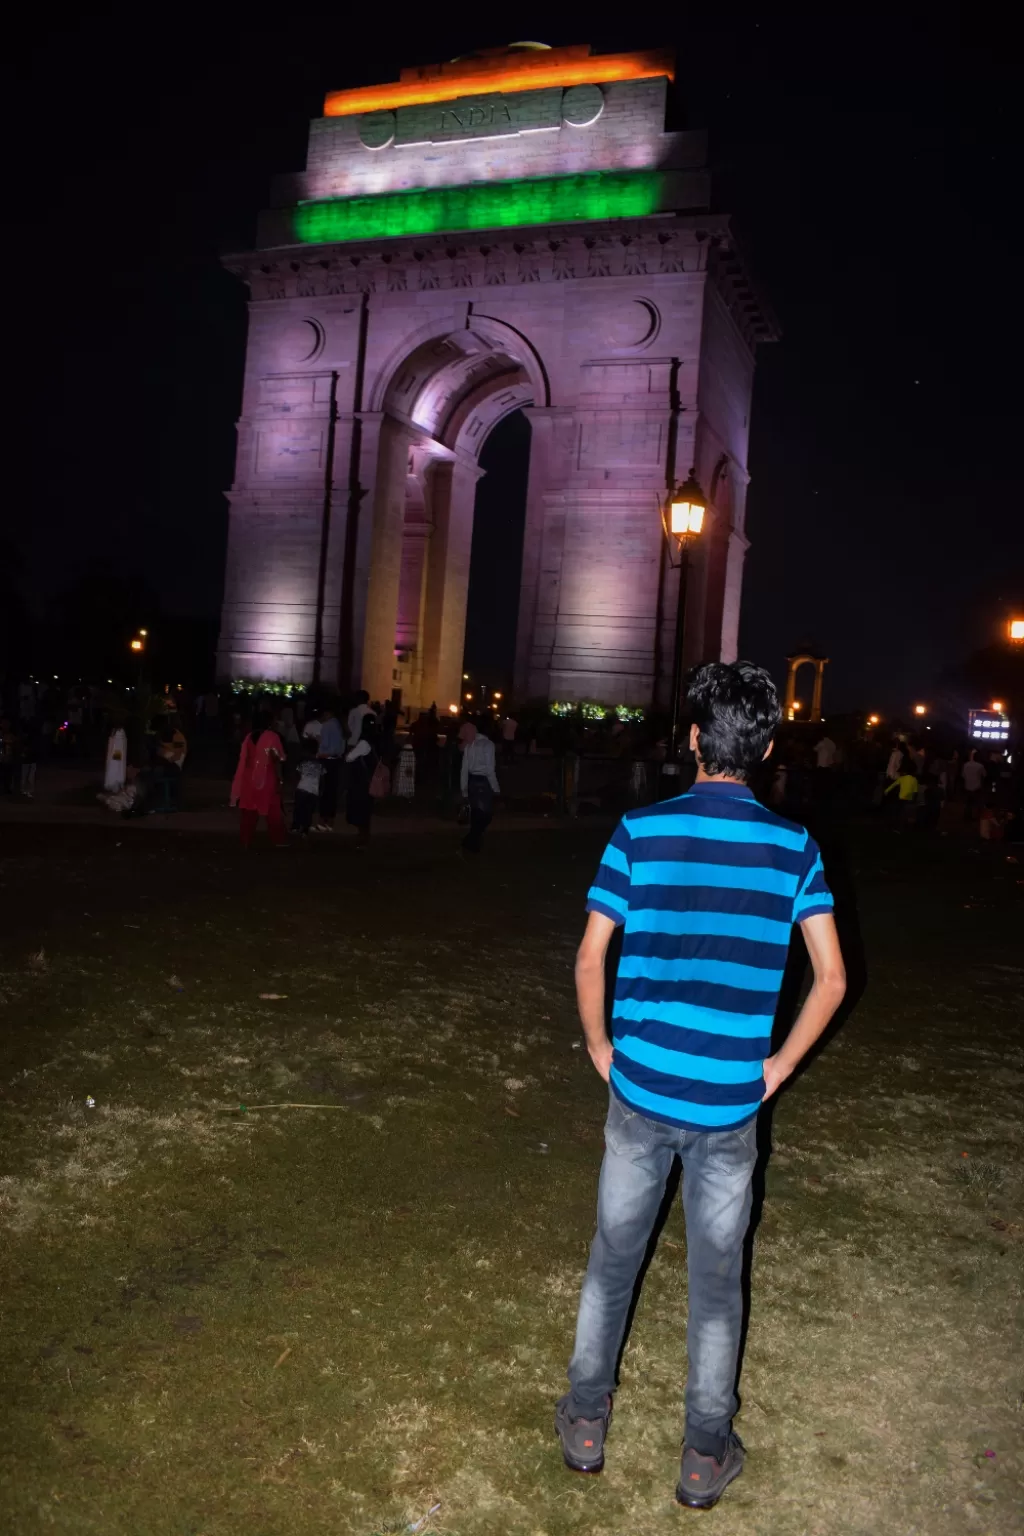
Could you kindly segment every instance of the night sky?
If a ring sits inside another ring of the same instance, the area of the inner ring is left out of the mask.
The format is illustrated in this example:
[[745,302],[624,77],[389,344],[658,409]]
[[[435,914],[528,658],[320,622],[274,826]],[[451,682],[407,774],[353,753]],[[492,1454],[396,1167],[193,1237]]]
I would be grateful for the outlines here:
[[[898,709],[937,686],[943,670],[986,641],[1010,601],[1024,602],[1015,301],[1007,205],[1020,181],[1012,54],[996,36],[962,30],[947,6],[846,7],[769,19],[767,6],[696,7],[645,8],[632,26],[602,31],[570,8],[524,7],[492,34],[473,16],[408,22],[384,7],[380,26],[356,33],[348,7],[329,14],[294,5],[253,26],[139,11],[48,28],[23,57],[7,154],[18,256],[7,284],[9,364],[23,416],[7,455],[22,487],[6,518],[4,560],[40,615],[87,572],[103,566],[174,614],[213,620],[218,609],[246,325],[242,291],[217,268],[217,252],[247,248],[272,173],[302,166],[308,118],[318,114],[325,89],[392,79],[402,64],[431,61],[529,36],[554,44],[589,40],[598,51],[676,45],[682,123],[709,128],[716,208],[732,213],[756,275],[780,320],[785,339],[760,351],[754,407],[742,651],[780,672],[786,651],[809,642],[832,656],[826,705]],[[471,614],[471,644],[499,657],[512,627],[507,599],[493,622]],[[515,428],[490,448],[493,475],[522,476]]]

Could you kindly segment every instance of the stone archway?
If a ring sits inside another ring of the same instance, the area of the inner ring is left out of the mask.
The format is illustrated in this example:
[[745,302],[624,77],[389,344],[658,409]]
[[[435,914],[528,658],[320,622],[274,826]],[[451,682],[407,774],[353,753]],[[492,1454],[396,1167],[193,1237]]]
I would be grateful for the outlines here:
[[811,708],[807,718],[811,721],[818,722],[822,720],[822,699],[824,675],[824,669],[830,659],[807,653],[801,653],[787,657],[788,669],[784,708],[785,719],[792,721],[796,716],[796,679],[800,668],[805,665],[811,665],[815,670]]
[[668,699],[679,578],[665,559],[660,510],[671,486],[692,467],[711,501],[707,535],[692,555],[684,661],[735,657],[743,563],[748,423],[756,345],[775,333],[748,277],[726,217],[710,211],[702,134],[665,130],[669,61],[663,53],[604,57],[578,45],[543,54],[543,82],[517,52],[404,72],[399,82],[328,95],[324,116],[311,123],[307,169],[281,181],[259,225],[258,250],[228,262],[250,288],[250,321],[217,669],[220,676],[367,688],[445,707],[458,697],[478,456],[488,432],[504,414],[523,407],[531,424],[531,445],[522,564],[508,579],[520,589],[514,679],[516,697],[664,707]]
[[380,425],[366,588],[366,609],[359,672],[366,688],[378,698],[400,689],[403,703],[421,708],[436,702],[443,710],[460,699],[473,518],[480,451],[491,429],[509,413],[547,398],[542,366],[527,342],[505,326],[483,319],[427,339],[395,364],[378,389]]

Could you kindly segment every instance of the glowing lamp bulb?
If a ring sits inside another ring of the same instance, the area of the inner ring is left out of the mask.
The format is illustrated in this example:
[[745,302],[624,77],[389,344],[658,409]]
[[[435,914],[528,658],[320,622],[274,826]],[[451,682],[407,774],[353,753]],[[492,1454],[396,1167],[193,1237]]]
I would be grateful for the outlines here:
[[873,726],[880,723],[880,716],[876,714],[872,714],[868,719],[868,724]]
[[148,634],[148,630],[144,628],[139,628],[139,636],[146,637]]
[[131,641],[130,644],[131,649],[136,652],[141,652],[143,649],[143,640],[136,638]]
[[1024,617],[1010,620],[1009,627],[1009,636],[1012,641],[1024,641]]
[[690,474],[685,484],[677,487],[670,498],[669,515],[669,529],[674,536],[681,539],[701,534],[706,508],[706,503],[693,469]]
[[450,714],[454,715],[458,715],[458,704],[453,703],[448,706]]
[[914,714],[918,716],[922,716],[926,714],[927,710],[926,706],[923,704],[916,704],[914,707]]
[[994,700],[991,707],[993,712],[1002,713],[1005,707],[1003,702]]
[[471,692],[466,692],[465,697],[466,701],[472,701],[473,696]]

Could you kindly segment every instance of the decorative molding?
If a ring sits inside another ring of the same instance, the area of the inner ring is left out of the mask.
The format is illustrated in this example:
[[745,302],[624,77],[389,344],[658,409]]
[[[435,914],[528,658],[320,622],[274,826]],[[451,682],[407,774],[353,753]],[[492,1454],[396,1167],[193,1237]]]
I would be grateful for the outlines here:
[[747,345],[753,351],[759,343],[777,340],[780,333],[775,317],[758,293],[725,216],[680,216],[672,218],[591,225],[584,230],[553,228],[547,238],[524,239],[521,231],[490,235],[485,240],[440,236],[436,241],[410,240],[319,247],[315,252],[297,248],[285,252],[255,252],[225,258],[224,266],[248,285],[253,303],[326,296],[446,290],[581,280],[590,283],[634,277],[652,277],[708,273]]
[[[524,239],[524,231],[501,232],[484,238],[440,236],[435,240],[401,240],[248,253],[225,258],[225,266],[249,286],[254,303],[302,296],[414,291],[582,280],[586,281],[707,271],[711,251],[724,244],[733,250],[727,220],[715,218],[670,217],[655,220],[618,221],[579,229],[552,226],[545,237]],[[750,297],[735,274],[740,270],[733,253],[723,270],[723,281],[745,312]]]

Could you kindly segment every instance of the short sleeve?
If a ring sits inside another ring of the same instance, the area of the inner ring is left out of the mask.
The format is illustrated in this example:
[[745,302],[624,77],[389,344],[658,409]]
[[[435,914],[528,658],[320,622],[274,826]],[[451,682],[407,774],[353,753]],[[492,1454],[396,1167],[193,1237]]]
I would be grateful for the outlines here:
[[631,839],[625,817],[617,827],[604,852],[587,899],[586,911],[603,913],[617,925],[623,924],[628,913],[631,878]]
[[804,852],[804,861],[794,905],[793,922],[799,923],[814,915],[833,912],[834,901],[825,877],[819,848],[812,837],[808,836]]

